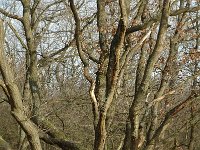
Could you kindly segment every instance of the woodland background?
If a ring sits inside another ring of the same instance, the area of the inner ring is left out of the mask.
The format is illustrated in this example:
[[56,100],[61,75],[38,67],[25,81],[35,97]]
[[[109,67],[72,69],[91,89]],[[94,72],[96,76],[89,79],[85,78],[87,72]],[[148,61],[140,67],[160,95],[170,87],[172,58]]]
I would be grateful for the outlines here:
[[200,105],[200,0],[195,0],[0,0],[0,132],[0,149],[12,150],[57,150],[88,150],[92,149],[97,150],[200,150],[200,144]]

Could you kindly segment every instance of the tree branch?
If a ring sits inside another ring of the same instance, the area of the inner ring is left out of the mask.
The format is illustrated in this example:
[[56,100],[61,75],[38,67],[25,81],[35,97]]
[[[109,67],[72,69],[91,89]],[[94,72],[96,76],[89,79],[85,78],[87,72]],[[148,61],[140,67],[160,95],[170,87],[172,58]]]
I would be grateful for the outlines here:
[[[134,32],[135,32],[145,29],[149,27],[154,23],[158,22],[160,20],[161,16],[161,14],[160,14],[156,16],[147,21],[140,25],[137,25],[127,28],[126,35],[128,35]],[[194,12],[200,10],[200,6],[196,6],[198,7],[186,8],[182,8],[178,10],[174,11],[173,11],[168,15],[171,16],[175,16],[179,15],[183,13],[190,12]]]
[[17,15],[12,14],[8,12],[1,8],[0,9],[0,13],[1,13],[6,16],[13,19],[19,20],[21,23],[23,21],[22,17],[20,17]]
[[7,22],[7,23],[17,38],[24,49],[25,48],[27,50],[28,50],[27,46],[23,41],[22,39],[17,32],[17,31],[14,27],[11,22]]
[[[64,150],[79,150],[79,149],[76,143],[72,142],[67,140],[66,136],[63,131],[61,131],[54,126],[54,125],[47,121],[42,119],[40,119],[38,120],[41,127],[43,131],[41,132],[40,133],[40,139],[41,139],[45,142],[51,145],[56,145]],[[44,132],[45,130],[45,134]]]
[[170,11],[169,4],[169,0],[165,0],[164,3],[162,14],[162,16],[160,24],[159,32],[158,32],[156,44],[152,53],[149,57],[145,70],[144,75],[143,81],[142,81],[140,89],[146,93],[148,89],[151,75],[155,64],[158,59],[163,48],[163,44],[165,39],[168,23],[168,19]]
[[200,10],[200,6],[196,6],[196,7],[187,8],[186,6],[186,8],[182,8],[178,10],[174,11],[170,13],[170,16],[176,16],[180,14],[188,12],[192,12],[199,11]]
[[94,93],[95,87],[95,82],[94,80],[89,73],[89,63],[88,59],[85,55],[82,49],[81,41],[82,43],[83,41],[83,40],[81,36],[80,21],[76,8],[74,4],[74,0],[70,0],[70,7],[74,16],[74,19],[76,23],[75,33],[76,45],[78,50],[79,56],[84,66],[84,75],[86,78],[90,83],[90,88],[89,92],[92,99],[92,103],[93,109],[94,118],[97,118],[98,112],[98,103],[96,97]]
[[125,36],[126,31],[128,22],[127,7],[128,6],[123,0],[119,0],[119,4],[121,13],[121,16],[116,33],[113,38],[110,48],[109,60],[106,77],[107,82],[106,83],[106,94],[107,98],[104,108],[105,114],[109,108],[113,98],[115,89],[117,85],[118,76],[120,71],[120,56],[121,50],[123,47]]
[[[161,133],[163,128],[169,120],[173,116],[183,109],[184,109],[187,104],[195,100],[199,100],[200,98],[200,97],[193,97],[193,95],[190,96],[185,100],[179,104],[177,105],[167,112],[162,122],[158,128],[156,130],[154,134],[150,140],[149,139],[148,143],[151,143],[151,141],[152,141]],[[146,144],[148,145],[150,144]]]

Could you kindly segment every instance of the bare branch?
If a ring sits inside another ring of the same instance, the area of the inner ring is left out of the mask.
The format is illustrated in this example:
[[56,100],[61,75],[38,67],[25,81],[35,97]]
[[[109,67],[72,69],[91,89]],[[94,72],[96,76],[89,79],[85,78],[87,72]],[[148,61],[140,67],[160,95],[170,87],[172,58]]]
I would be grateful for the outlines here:
[[[126,35],[128,35],[134,32],[138,32],[137,31],[145,29],[149,27],[154,23],[158,22],[160,20],[161,16],[161,14],[158,14],[158,15],[154,17],[140,25],[136,25],[128,28],[126,32]],[[183,13],[190,12],[194,12],[200,10],[200,6],[196,6],[198,7],[186,8],[182,8],[178,10],[174,11],[172,11],[169,15],[171,16],[175,16],[179,15]]]
[[25,47],[26,51],[28,49],[26,44],[25,44],[20,36],[15,28],[12,24],[11,22],[7,22],[7,23],[17,38],[24,49]]
[[165,35],[167,30],[168,22],[169,12],[170,14],[169,5],[169,0],[165,0],[164,3],[163,9],[162,16],[160,24],[160,28],[158,34],[156,44],[153,51],[148,60],[147,65],[145,69],[144,76],[141,86],[141,91],[142,89],[145,93],[148,89],[148,88],[150,80],[151,74],[153,70],[155,64],[158,59],[163,48],[163,45],[162,45],[165,39]]
[[[39,64],[42,66],[45,66],[50,59],[51,61],[49,62],[53,62],[52,61],[57,59],[52,58],[55,56],[65,51],[69,48],[76,43],[76,41],[75,36],[68,44],[64,44],[66,45],[62,48],[50,54],[48,54],[50,55],[44,58],[42,58],[39,60]],[[86,27],[94,21],[96,17],[96,13],[93,14],[93,15],[88,18],[89,19],[86,25],[84,25],[80,32],[82,35],[82,33],[86,28]],[[88,56],[90,60],[94,61],[94,62],[98,63],[98,61],[95,57],[90,54],[85,50],[83,50]]]
[[199,11],[200,10],[200,6],[196,6],[196,7],[187,8],[186,6],[186,8],[182,8],[178,10],[174,11],[170,13],[170,16],[176,16],[180,14],[188,12],[192,12]]
[[72,0],[70,0],[70,7],[73,13],[74,17],[74,19],[76,23],[75,35],[74,35],[76,40],[76,44],[79,54],[81,60],[84,66],[84,75],[86,78],[90,83],[90,90],[89,90],[91,98],[92,98],[93,112],[95,118],[97,117],[98,111],[98,103],[95,96],[94,92],[95,86],[95,82],[94,80],[89,73],[89,63],[88,59],[85,55],[82,49],[81,40],[83,43],[83,40],[81,36],[80,21],[76,8],[74,4],[74,1]]
[[121,12],[121,16],[116,33],[113,38],[110,48],[109,60],[107,72],[106,77],[107,81],[106,88],[107,102],[106,100],[104,108],[105,114],[106,114],[112,102],[116,86],[117,86],[118,77],[120,70],[120,54],[121,50],[123,47],[125,36],[126,31],[128,22],[127,9],[127,4],[125,4],[124,0],[119,0],[119,5]]
[[151,28],[138,42],[134,47],[135,48],[129,49],[131,50],[126,50],[122,56],[120,60],[120,68],[119,79],[117,88],[118,87],[119,87],[121,83],[120,83],[124,73],[124,71],[128,62],[133,55],[140,47],[146,39],[150,36],[151,32]]
[[159,20],[159,19],[155,17],[156,18],[151,19],[148,21],[140,25],[133,26],[129,28],[127,28],[126,35],[128,35],[134,32],[136,32],[140,30],[143,30],[151,26],[156,22]]
[[21,18],[23,17],[20,17],[17,15],[12,14],[8,12],[1,8],[0,9],[0,13],[1,13],[6,16],[13,19],[19,20],[21,23],[23,19]]
[[158,128],[156,130],[154,134],[151,139],[150,139],[148,143],[149,143],[153,140],[161,133],[163,128],[169,120],[170,118],[171,120],[171,117],[180,111],[185,108],[185,106],[189,104],[190,103],[195,100],[199,100],[200,98],[200,97],[193,97],[193,95],[190,96],[185,100],[179,104],[177,105],[167,112],[162,122]]
[[64,0],[58,0],[60,1],[56,1],[52,3],[45,7],[45,9],[39,14],[34,23],[33,28],[35,28],[41,20],[44,13],[51,7],[62,2]]

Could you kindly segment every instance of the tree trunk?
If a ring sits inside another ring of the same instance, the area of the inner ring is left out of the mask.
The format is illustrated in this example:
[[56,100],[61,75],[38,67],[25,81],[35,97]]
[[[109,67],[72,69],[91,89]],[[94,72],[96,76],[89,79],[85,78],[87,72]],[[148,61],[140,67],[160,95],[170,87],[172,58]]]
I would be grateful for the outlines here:
[[94,150],[104,150],[106,139],[107,135],[106,130],[106,117],[104,113],[101,113],[100,116],[99,121],[97,125],[97,127],[95,131],[95,139],[94,146]]
[[21,94],[18,88],[16,82],[15,84],[13,73],[10,67],[5,58],[6,58],[5,53],[3,48],[4,46],[4,42],[5,36],[4,38],[3,22],[4,21],[0,20],[0,71],[2,75],[4,83],[5,83],[7,90],[9,94],[9,102],[11,106],[11,112],[13,116],[20,125],[26,134],[30,144],[32,150],[42,150],[39,137],[38,131],[36,127],[31,121],[24,113],[23,109],[22,98]]

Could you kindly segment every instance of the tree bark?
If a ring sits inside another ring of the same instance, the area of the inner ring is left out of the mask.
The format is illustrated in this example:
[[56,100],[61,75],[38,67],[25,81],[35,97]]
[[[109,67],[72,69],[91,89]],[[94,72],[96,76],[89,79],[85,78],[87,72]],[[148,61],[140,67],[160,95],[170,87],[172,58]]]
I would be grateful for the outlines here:
[[18,88],[16,82],[15,84],[13,73],[9,66],[9,64],[6,60],[6,57],[4,53],[5,53],[3,48],[4,46],[4,37],[3,22],[4,21],[0,20],[0,71],[3,77],[3,79],[10,97],[9,102],[11,106],[11,112],[13,116],[20,125],[25,132],[29,141],[30,145],[32,150],[42,150],[41,146],[38,132],[37,128],[31,121],[24,113],[23,109],[22,98],[21,94]]
[[[145,116],[147,107],[145,103],[146,99],[148,99],[148,90],[151,78],[155,63],[156,63],[160,55],[163,48],[163,44],[165,39],[166,30],[167,32],[168,18],[170,13],[169,9],[170,1],[168,0],[164,0],[163,4],[163,8],[161,17],[159,31],[157,37],[157,41],[155,45],[154,49],[147,62],[143,77],[141,84],[136,91],[135,96],[129,111],[129,117],[131,125],[131,133],[127,133],[128,129],[126,129],[126,134],[130,134],[131,136],[131,142],[130,149],[138,150],[143,149],[144,146],[146,142],[147,135],[146,131],[145,131],[147,127],[144,124],[145,120]],[[125,140],[124,143],[126,143]]]

